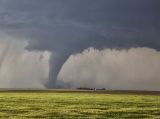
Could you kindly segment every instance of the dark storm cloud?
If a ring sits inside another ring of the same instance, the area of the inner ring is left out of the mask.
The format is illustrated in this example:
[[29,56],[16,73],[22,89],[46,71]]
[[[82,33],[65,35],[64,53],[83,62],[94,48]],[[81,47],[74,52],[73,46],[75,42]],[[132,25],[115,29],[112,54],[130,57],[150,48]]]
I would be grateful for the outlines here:
[[92,0],[83,1],[75,0],[39,0],[38,2],[35,0],[13,0],[15,1],[7,0],[1,0],[1,10],[0,14],[1,20],[0,19],[1,30],[5,29],[7,32],[12,33],[16,32],[16,35],[20,35],[22,34],[32,38],[28,47],[28,49],[49,50],[53,50],[63,52],[64,50],[68,50],[71,52],[78,52],[74,50],[76,49],[83,50],[88,47],[93,46],[97,48],[108,47],[121,47],[142,46],[146,46],[154,48],[159,49],[159,24],[160,17],[159,10],[160,2],[157,0],[144,0],[140,1],[124,0],[120,1],[116,0],[99,0],[101,1],[96,0],[92,1]]
[[[56,53],[55,58],[51,58],[50,65],[50,70],[51,74],[56,76],[51,76],[50,79],[51,80],[56,78],[61,67],[65,61],[71,54],[80,52],[89,47],[94,47],[98,49],[109,48],[114,48],[119,49],[119,48],[142,47],[148,47],[160,50],[160,8],[160,0],[120,0],[55,0],[0,0],[0,30],[14,36],[20,36],[29,39],[29,44],[25,49],[32,50],[48,50],[52,52]],[[53,71],[54,63],[53,59],[59,59],[59,65],[56,66],[58,71]],[[56,72],[55,74],[52,72]]]

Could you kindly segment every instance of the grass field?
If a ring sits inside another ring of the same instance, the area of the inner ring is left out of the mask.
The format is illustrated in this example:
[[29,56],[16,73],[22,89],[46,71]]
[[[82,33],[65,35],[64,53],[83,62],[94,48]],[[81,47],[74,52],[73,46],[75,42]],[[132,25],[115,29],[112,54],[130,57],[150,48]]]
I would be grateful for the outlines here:
[[5,119],[5,118],[16,119],[34,118],[55,119],[78,119],[76,118],[85,119],[160,119],[160,95],[153,95],[129,94],[113,93],[101,92],[80,92],[74,91],[76,92],[66,91],[67,92],[59,91],[48,91],[50,92],[36,91],[0,91],[0,118]]

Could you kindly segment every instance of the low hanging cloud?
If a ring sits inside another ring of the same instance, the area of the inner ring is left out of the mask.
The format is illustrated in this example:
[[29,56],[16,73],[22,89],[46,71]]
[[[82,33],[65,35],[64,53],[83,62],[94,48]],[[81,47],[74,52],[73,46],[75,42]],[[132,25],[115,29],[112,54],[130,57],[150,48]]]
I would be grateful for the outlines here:
[[160,85],[160,62],[159,64],[160,58],[160,52],[150,48],[142,47],[144,48],[132,48],[127,50],[123,50],[107,49],[101,51],[91,48],[87,50],[80,54],[74,55],[72,55],[69,59],[64,65],[59,75],[59,79],[58,81],[60,86],[67,86],[71,88],[84,87],[92,87],[101,88],[103,87],[109,89],[133,90],[160,90],[159,83]]
[[0,88],[44,88],[44,83],[47,81],[48,77],[48,73],[49,69],[48,62],[50,55],[50,53],[46,52],[30,52],[24,49],[24,48],[27,44],[28,43],[24,40],[21,40],[21,41],[10,38],[5,37],[5,39],[2,38],[4,37],[1,37],[0,42]]

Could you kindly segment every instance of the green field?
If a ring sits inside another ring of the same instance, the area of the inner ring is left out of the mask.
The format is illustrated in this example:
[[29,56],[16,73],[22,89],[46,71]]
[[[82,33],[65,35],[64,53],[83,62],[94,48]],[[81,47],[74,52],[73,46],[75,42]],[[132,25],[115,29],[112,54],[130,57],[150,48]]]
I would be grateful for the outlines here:
[[68,91],[51,91],[47,92],[39,91],[18,91],[20,92],[12,91],[0,91],[0,118],[5,119],[5,118],[16,119],[34,118],[55,119],[75,119],[79,118],[83,119],[160,119],[160,96],[156,95],[152,95],[128,94],[113,93],[113,94],[105,92],[82,92],[72,91],[74,92]]

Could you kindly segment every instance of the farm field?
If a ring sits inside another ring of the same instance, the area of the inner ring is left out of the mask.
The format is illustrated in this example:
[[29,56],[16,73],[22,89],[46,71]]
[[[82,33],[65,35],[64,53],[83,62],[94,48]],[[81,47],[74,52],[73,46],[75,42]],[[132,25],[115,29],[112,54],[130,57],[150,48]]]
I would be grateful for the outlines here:
[[160,119],[160,94],[151,95],[150,93],[144,93],[126,92],[118,92],[96,91],[56,91],[51,91],[0,91],[0,118],[5,119],[43,119]]

